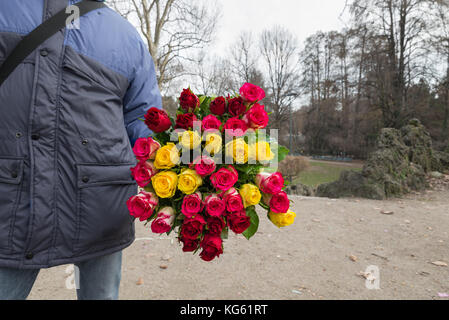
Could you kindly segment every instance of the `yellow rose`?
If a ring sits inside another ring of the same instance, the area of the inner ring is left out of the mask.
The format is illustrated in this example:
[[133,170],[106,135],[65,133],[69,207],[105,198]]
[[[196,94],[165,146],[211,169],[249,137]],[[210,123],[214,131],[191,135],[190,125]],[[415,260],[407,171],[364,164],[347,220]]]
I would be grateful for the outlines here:
[[178,184],[178,189],[182,191],[184,193],[188,195],[190,195],[196,192],[198,188],[202,185],[202,179],[195,171],[190,169],[186,169],[179,175]]
[[157,195],[161,198],[169,198],[173,197],[176,191],[177,181],[178,183],[178,177],[176,173],[171,171],[166,171],[156,174],[152,179],[152,184],[155,191]]
[[260,141],[258,142],[250,145],[249,150],[249,157],[251,160],[264,161],[270,161],[274,159],[275,155],[272,151],[269,143],[265,141]]
[[180,137],[180,142],[183,148],[191,150],[195,149],[199,147],[201,143],[201,139],[200,135],[196,132],[192,131],[184,131]]
[[249,151],[248,144],[241,138],[229,142],[226,146],[226,155],[233,158],[235,163],[238,164],[244,164],[248,162]]
[[156,156],[154,163],[155,167],[160,170],[170,169],[177,165],[179,161],[179,152],[175,145],[172,143],[168,143],[168,144],[157,151]]
[[219,153],[222,149],[222,138],[219,134],[210,133],[205,135],[205,139],[206,143],[205,150],[212,156]]
[[252,184],[244,184],[239,191],[241,196],[242,196],[243,201],[245,209],[246,208],[250,206],[254,206],[258,204],[261,200],[261,195],[260,191],[258,187]]
[[286,213],[282,213],[282,214],[277,213],[273,213],[271,210],[269,213],[269,218],[273,224],[280,228],[288,226],[293,224],[296,217],[296,213],[295,213],[290,210]]

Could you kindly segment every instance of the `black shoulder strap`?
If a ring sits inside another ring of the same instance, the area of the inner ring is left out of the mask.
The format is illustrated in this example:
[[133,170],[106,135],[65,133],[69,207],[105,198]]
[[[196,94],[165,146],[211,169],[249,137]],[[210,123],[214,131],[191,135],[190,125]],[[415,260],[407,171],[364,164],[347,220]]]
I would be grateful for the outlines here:
[[[25,37],[22,40],[15,48],[1,66],[0,69],[0,87],[22,61],[32,53],[37,48],[48,39],[60,30],[65,27],[68,19],[73,14],[72,12],[66,13],[66,8],[65,8],[49,19],[44,22]],[[74,5],[79,8],[79,13],[80,17],[93,10],[107,6],[104,3],[90,0],[86,0]]]

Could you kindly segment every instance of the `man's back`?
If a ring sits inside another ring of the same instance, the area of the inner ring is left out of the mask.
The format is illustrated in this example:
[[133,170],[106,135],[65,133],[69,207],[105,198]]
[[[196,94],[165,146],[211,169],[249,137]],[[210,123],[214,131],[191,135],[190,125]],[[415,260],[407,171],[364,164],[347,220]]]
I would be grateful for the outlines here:
[[[22,63],[0,88],[0,135],[2,139],[0,146],[0,267],[27,268],[40,268],[80,261],[120,250],[132,243],[134,236],[133,220],[127,212],[125,201],[137,191],[129,169],[135,162],[131,147],[136,139],[151,134],[140,120],[150,107],[161,107],[161,99],[157,84],[153,62],[139,35],[132,26],[111,9],[106,8],[93,11],[80,18],[79,29],[63,29],[44,43]],[[0,65],[21,39],[44,21],[77,0],[44,0],[22,1],[0,0]]]

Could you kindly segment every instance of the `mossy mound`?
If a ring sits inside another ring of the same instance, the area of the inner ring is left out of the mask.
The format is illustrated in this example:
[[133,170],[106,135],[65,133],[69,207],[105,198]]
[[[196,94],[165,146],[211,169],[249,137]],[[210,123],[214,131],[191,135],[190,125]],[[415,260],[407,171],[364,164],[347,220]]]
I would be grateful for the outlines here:
[[429,134],[418,120],[415,119],[399,130],[390,128],[383,129],[377,141],[377,150],[371,154],[361,173],[353,172],[343,172],[339,180],[335,182],[321,185],[317,189],[316,195],[322,197],[338,198],[345,197],[359,197],[379,200],[401,195],[414,190],[418,191],[427,188],[426,175],[433,171],[439,171],[449,168],[449,154],[436,152],[432,148],[432,141]]

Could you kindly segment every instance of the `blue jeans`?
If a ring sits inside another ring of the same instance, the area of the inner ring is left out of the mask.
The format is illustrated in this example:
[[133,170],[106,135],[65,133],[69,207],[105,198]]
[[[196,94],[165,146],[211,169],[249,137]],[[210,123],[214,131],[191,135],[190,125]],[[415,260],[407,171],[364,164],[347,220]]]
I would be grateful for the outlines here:
[[[113,254],[89,260],[75,264],[79,271],[79,288],[77,288],[77,294],[78,300],[116,300],[118,299],[121,276],[122,251]],[[24,270],[5,268],[0,268],[0,300],[25,300],[29,294],[40,270],[39,269],[29,270]]]

